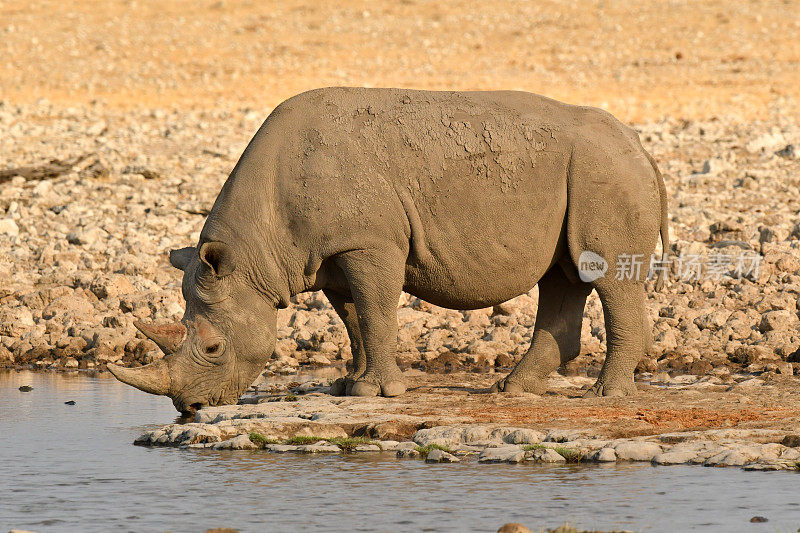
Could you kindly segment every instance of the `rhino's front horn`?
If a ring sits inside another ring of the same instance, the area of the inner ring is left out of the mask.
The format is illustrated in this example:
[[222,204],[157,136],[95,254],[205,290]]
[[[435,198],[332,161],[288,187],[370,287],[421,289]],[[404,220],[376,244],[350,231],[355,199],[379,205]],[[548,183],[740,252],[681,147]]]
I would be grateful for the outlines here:
[[158,345],[159,348],[167,355],[174,353],[181,345],[185,337],[187,331],[185,326],[180,322],[157,325],[148,325],[136,320],[133,325],[148,338]]
[[108,370],[120,381],[148,393],[158,395],[167,395],[169,391],[170,379],[167,363],[163,360],[137,368],[129,368],[123,367],[109,363],[107,366]]

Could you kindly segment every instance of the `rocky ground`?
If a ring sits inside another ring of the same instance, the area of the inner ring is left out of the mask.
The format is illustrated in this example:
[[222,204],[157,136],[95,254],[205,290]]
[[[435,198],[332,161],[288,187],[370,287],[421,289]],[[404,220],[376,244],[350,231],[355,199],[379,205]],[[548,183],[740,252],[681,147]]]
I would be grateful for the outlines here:
[[338,398],[327,395],[327,378],[280,386],[266,378],[252,388],[241,405],[207,408],[196,412],[195,418],[148,431],[136,440],[138,445],[243,450],[262,449],[274,453],[392,453],[401,458],[420,458],[429,462],[538,463],[645,461],[657,465],[692,464],[742,467],[746,470],[797,470],[800,466],[800,379],[787,377],[769,382],[747,376],[695,376],[641,375],[636,398],[606,399],[583,399],[580,394],[593,382],[588,377],[552,377],[548,386],[552,392],[544,396],[522,394],[511,396],[486,393],[493,376],[472,373],[428,374],[414,370],[408,374],[413,385],[407,394],[398,398]]
[[[135,366],[161,357],[154,344],[137,335],[132,321],[180,319],[183,309],[179,287],[180,273],[168,266],[167,250],[196,243],[206,213],[243,147],[268,113],[268,109],[186,112],[162,110],[120,111],[100,105],[60,108],[42,101],[34,105],[0,105],[0,150],[4,155],[5,178],[0,183],[0,365],[42,368],[101,368],[109,361]],[[775,110],[770,121],[744,123],[723,119],[701,122],[669,120],[635,125],[648,149],[661,164],[670,198],[671,260],[668,287],[651,295],[649,307],[654,326],[654,352],[640,364],[639,371],[705,374],[744,371],[757,375],[792,375],[800,366],[800,321],[797,314],[800,291],[800,122]],[[399,361],[403,367],[489,370],[510,367],[527,349],[536,312],[536,289],[494,309],[461,312],[438,308],[406,295],[399,304]],[[287,374],[302,365],[341,364],[350,358],[347,336],[340,321],[320,292],[298,296],[294,305],[280,312],[277,349],[266,371]],[[595,294],[587,304],[582,337],[584,354],[564,371],[595,375],[604,355],[605,336],[601,306]]]

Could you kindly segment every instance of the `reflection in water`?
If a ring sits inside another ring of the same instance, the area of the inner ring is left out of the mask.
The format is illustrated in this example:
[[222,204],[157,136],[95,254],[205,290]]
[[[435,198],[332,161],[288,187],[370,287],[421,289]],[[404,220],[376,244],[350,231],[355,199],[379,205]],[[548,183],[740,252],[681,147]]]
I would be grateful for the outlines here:
[[[696,529],[737,530],[761,527],[748,522],[754,514],[769,517],[768,530],[796,531],[800,523],[800,506],[796,498],[798,474],[746,472],[736,469],[709,469],[683,466],[654,468],[638,464],[607,466],[482,465],[472,463],[427,465],[417,460],[397,460],[388,454],[333,456],[304,456],[247,452],[145,448],[130,445],[145,428],[172,422],[176,413],[168,399],[147,395],[108,378],[73,374],[0,372],[0,527],[52,531],[156,531],[193,532],[212,527],[233,527],[245,531],[462,531],[495,531],[503,522],[518,521],[533,527],[554,526],[566,521],[587,528],[671,531]],[[16,389],[27,383],[35,389],[23,394]]]

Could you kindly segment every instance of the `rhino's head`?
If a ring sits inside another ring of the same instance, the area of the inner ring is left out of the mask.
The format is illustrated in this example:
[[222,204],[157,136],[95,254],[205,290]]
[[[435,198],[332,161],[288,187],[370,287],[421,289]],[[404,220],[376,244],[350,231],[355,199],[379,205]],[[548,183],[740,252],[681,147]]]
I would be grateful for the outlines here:
[[235,254],[231,247],[221,242],[204,242],[200,246],[171,251],[170,263],[184,272],[182,290],[187,305],[183,321],[159,326],[135,324],[145,335],[156,343],[165,354],[164,358],[154,363],[137,368],[126,368],[110,364],[108,368],[117,379],[148,393],[169,396],[178,410],[187,415],[202,407],[234,403],[264,368],[266,361],[273,353],[276,334],[276,305],[256,289],[240,268],[237,272]]

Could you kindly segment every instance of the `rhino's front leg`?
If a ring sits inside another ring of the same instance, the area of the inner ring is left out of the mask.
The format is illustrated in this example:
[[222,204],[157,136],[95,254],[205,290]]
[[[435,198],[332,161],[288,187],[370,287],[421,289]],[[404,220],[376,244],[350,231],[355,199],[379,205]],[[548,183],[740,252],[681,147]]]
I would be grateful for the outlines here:
[[356,378],[362,375],[366,369],[366,356],[363,345],[355,306],[350,295],[345,295],[325,288],[324,293],[334,309],[345,325],[350,342],[353,359],[352,370],[344,377],[338,379],[331,385],[330,394],[337,396],[349,395]]
[[404,379],[395,359],[397,339],[397,304],[403,287],[405,272],[405,257],[401,251],[396,249],[380,250],[357,250],[341,254],[335,261],[346,277],[356,314],[365,358],[365,370],[358,376],[349,393],[355,396],[398,396],[406,391]]

